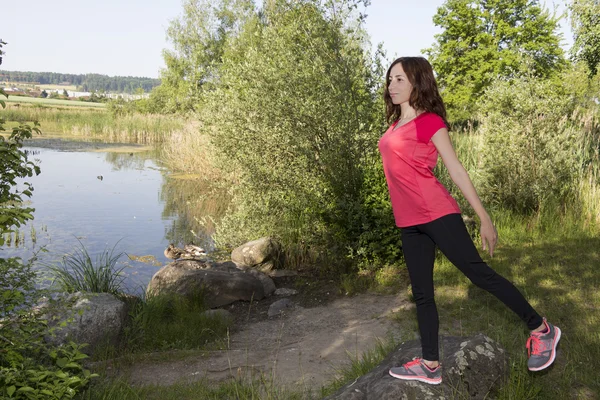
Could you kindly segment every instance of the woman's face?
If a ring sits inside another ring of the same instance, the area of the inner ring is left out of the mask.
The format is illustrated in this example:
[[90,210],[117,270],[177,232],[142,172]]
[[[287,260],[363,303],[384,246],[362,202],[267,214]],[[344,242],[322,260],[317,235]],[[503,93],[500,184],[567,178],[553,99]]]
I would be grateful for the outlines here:
[[388,90],[390,94],[393,104],[398,105],[409,101],[410,95],[412,91],[413,86],[409,81],[402,67],[401,63],[396,63],[392,68],[390,72],[389,80],[388,85]]

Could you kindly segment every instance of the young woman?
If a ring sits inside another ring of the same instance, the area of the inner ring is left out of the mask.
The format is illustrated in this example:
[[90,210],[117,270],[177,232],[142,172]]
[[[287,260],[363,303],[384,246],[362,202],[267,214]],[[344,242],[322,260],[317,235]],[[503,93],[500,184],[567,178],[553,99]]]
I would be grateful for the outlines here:
[[438,385],[442,380],[438,341],[438,314],[434,300],[433,271],[436,246],[463,273],[476,285],[492,293],[522,319],[532,332],[526,344],[529,351],[528,369],[538,371],[548,367],[555,359],[556,347],[561,335],[560,329],[549,323],[536,312],[514,285],[491,269],[481,258],[463,222],[458,204],[433,174],[439,153],[451,177],[482,222],[480,232],[483,249],[492,256],[497,240],[497,233],[490,217],[484,208],[465,169],[457,158],[449,138],[445,107],[438,90],[431,66],[423,57],[402,57],[393,62],[386,74],[387,87],[384,94],[388,121],[393,122],[378,143],[392,204],[396,225],[401,228],[403,250],[415,299],[422,346],[422,357],[388,371],[394,377],[406,380],[415,380]]

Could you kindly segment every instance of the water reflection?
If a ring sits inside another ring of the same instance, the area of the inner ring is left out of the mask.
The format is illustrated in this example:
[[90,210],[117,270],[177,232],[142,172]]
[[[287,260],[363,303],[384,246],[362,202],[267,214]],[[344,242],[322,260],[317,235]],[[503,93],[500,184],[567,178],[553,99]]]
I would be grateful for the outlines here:
[[218,187],[195,175],[180,175],[174,174],[165,177],[160,196],[164,203],[163,218],[171,220],[171,225],[165,230],[165,238],[171,243],[195,243],[210,251],[215,247],[211,238],[215,230],[215,221],[222,217],[226,211],[229,200],[226,190]]

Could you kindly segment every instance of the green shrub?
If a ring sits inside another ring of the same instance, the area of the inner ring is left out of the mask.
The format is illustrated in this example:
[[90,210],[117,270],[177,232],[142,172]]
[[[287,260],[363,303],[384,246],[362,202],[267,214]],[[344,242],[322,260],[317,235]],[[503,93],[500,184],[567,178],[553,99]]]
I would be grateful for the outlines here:
[[577,122],[572,119],[575,103],[564,91],[562,87],[554,83],[531,78],[520,78],[508,81],[497,80],[486,93],[480,104],[479,134],[483,136],[481,175],[478,187],[485,203],[523,213],[535,212],[547,206],[570,203],[574,198],[582,161],[580,152],[579,129]]
[[350,29],[349,2],[343,2],[339,13],[316,1],[289,3],[276,1],[266,7],[263,19],[256,18],[245,24],[241,34],[225,51],[217,88],[206,95],[199,109],[202,123],[222,159],[221,165],[236,171],[239,178],[235,190],[233,212],[220,223],[217,230],[217,239],[220,246],[228,247],[267,234],[277,236],[288,248],[293,247],[302,253],[295,258],[303,259],[313,254],[336,258],[339,264],[347,263],[348,248],[356,245],[358,230],[356,212],[361,211],[361,190],[363,183],[363,161],[369,149],[375,149],[377,140],[383,129],[381,106],[377,97],[379,72],[361,42],[365,35],[360,27]]

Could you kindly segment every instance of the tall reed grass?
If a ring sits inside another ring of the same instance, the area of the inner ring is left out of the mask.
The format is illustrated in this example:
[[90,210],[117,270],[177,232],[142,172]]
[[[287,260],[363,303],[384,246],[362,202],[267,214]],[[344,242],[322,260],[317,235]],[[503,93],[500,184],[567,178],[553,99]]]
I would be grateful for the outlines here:
[[181,130],[186,122],[184,118],[175,116],[144,114],[136,114],[120,116],[114,116],[105,109],[48,107],[39,105],[15,107],[9,104],[7,109],[3,111],[3,117],[9,122],[17,122],[22,123],[36,120],[41,123],[44,133],[56,133],[68,136],[73,136],[110,142],[149,144],[161,143],[167,141],[174,131]]

